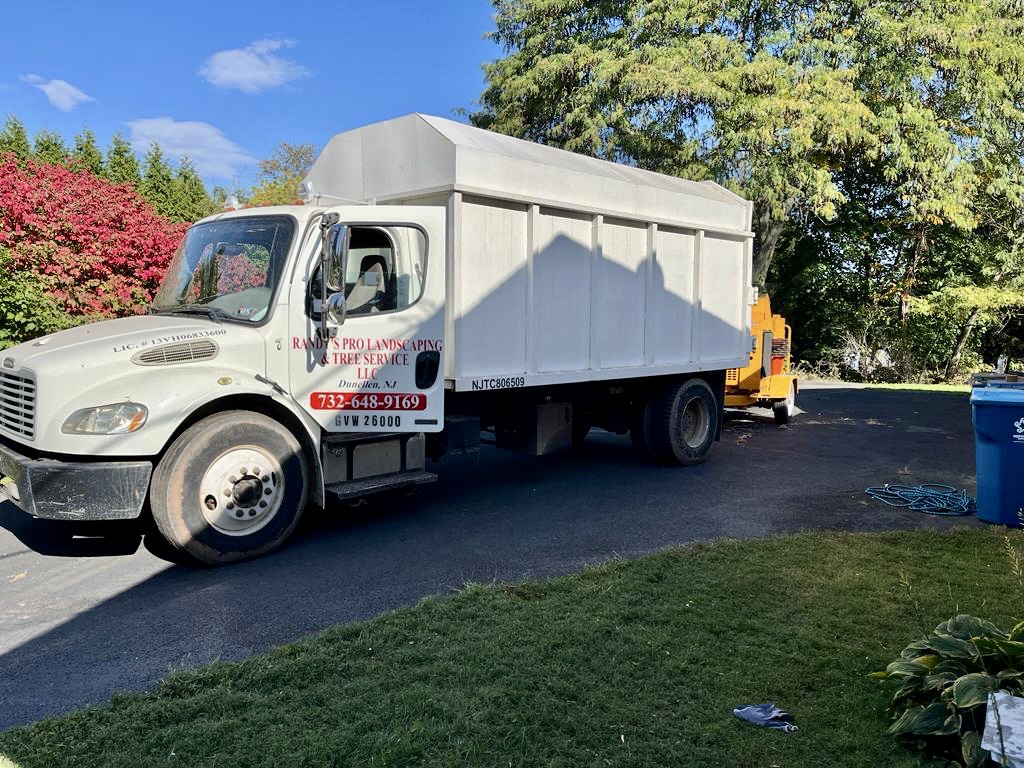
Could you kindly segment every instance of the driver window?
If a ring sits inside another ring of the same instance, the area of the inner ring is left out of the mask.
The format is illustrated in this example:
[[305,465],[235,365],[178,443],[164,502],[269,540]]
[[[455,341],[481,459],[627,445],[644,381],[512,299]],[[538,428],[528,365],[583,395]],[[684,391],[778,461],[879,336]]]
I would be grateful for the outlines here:
[[[401,310],[417,301],[422,293],[425,249],[425,239],[420,231],[409,227],[391,227],[387,228],[353,227],[351,231],[349,252],[345,278],[346,317]],[[321,296],[321,269],[319,265],[310,283],[306,312],[312,317],[320,315],[312,311],[313,301]]]
[[345,281],[346,315],[356,315],[390,311],[398,309],[395,279],[395,249],[389,236],[382,229],[352,228]]

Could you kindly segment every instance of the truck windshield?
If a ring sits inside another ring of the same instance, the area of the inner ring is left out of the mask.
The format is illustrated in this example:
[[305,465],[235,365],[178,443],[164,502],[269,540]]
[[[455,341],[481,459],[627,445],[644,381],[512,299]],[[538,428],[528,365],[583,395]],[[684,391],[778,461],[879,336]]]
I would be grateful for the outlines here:
[[294,234],[295,222],[288,216],[260,216],[241,218],[232,218],[196,225],[188,230],[171,263],[153,302],[154,309],[159,312],[205,312],[216,318],[258,323],[266,317],[277,284],[283,271],[286,257]]

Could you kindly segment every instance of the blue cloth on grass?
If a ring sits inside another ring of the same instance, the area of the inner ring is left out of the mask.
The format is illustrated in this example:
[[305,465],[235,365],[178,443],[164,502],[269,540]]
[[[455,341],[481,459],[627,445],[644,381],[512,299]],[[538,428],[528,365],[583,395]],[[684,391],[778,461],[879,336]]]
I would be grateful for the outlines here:
[[736,717],[757,726],[781,730],[788,732],[794,732],[800,729],[793,723],[791,714],[776,707],[774,703],[766,703],[757,705],[743,705],[733,710]]

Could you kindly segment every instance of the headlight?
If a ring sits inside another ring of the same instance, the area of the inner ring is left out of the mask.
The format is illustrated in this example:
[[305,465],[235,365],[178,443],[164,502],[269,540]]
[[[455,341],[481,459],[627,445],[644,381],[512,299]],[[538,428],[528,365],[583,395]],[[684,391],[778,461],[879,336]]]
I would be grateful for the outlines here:
[[148,414],[147,408],[141,404],[131,403],[119,403],[78,410],[66,419],[61,428],[62,433],[73,434],[100,434],[107,435],[131,433],[145,425]]

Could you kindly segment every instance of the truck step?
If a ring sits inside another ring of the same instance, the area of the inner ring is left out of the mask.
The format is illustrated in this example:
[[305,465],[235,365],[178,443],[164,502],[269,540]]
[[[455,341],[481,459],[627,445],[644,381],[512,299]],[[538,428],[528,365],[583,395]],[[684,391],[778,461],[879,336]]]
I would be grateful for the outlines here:
[[326,486],[325,491],[340,499],[350,499],[384,491],[424,485],[436,481],[438,476],[432,472],[402,472],[383,475]]

